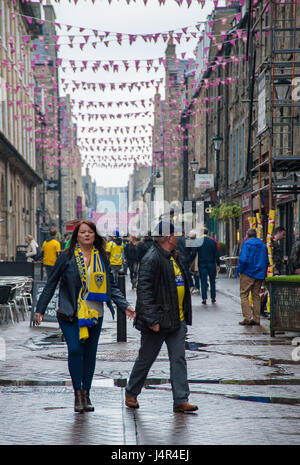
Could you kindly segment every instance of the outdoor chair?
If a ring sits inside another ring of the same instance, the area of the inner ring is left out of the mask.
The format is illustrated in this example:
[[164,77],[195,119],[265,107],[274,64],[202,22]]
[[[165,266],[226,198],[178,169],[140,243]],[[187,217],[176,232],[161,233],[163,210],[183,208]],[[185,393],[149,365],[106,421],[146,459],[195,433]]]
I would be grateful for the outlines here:
[[[5,320],[8,324],[8,321],[9,315],[12,322],[13,323],[14,323],[14,319],[13,308],[15,304],[12,302],[11,297],[13,297],[12,292],[13,286],[9,285],[0,285],[0,315],[1,321],[2,323],[3,317],[3,315]],[[3,309],[4,311],[4,316],[3,313]]]
[[[32,278],[28,278],[24,284],[24,287],[22,291],[22,296],[24,296],[28,305],[28,307],[32,307],[32,290],[33,282]],[[29,305],[28,303],[29,301]]]
[[19,321],[19,313],[21,313],[23,318],[23,321],[25,321],[25,315],[29,312],[29,308],[25,291],[25,283],[20,283],[13,288],[12,291],[14,293],[12,298],[10,299],[14,302],[17,320]]
[[239,260],[239,257],[230,257],[228,265],[228,277],[235,277],[235,275],[237,268]]

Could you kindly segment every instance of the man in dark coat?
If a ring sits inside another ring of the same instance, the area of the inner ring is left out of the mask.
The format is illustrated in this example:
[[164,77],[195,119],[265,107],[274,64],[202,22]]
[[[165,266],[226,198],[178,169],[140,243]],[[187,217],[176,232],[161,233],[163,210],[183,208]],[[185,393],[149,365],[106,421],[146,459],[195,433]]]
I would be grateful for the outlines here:
[[211,299],[214,304],[216,301],[216,276],[219,269],[220,263],[218,247],[216,241],[208,236],[208,230],[205,226],[204,231],[204,235],[200,239],[200,245],[196,248],[194,253],[198,253],[198,265],[200,276],[201,283],[202,303],[206,305],[207,297],[207,286],[208,278],[209,276],[210,283]]
[[280,226],[274,229],[273,236],[271,240],[272,252],[274,267],[274,275],[282,275],[283,255],[279,241],[285,238],[286,236],[286,229]]
[[194,285],[191,274],[189,268],[193,251],[191,247],[187,247],[186,242],[186,238],[184,232],[183,232],[182,236],[179,236],[177,242],[177,246],[176,250],[178,254],[179,259],[183,266],[187,276],[189,285],[190,285],[191,290],[194,286]]
[[157,357],[164,342],[168,348],[170,363],[170,373],[173,396],[173,412],[189,412],[197,410],[197,406],[189,404],[188,399],[190,393],[187,375],[187,366],[185,356],[185,338],[187,331],[187,325],[191,324],[192,315],[190,289],[184,269],[180,262],[173,253],[176,248],[177,242],[174,224],[161,221],[154,230],[155,238],[153,245],[142,259],[139,270],[137,290],[136,315],[135,324],[136,328],[141,331],[141,346],[126,388],[126,406],[133,408],[138,408],[137,396],[140,394],[150,368]]
[[147,252],[150,247],[152,247],[153,243],[153,239],[152,238],[150,230],[147,235],[147,236],[143,237],[145,238],[139,242],[137,246],[137,257],[138,263],[140,263],[143,257]]
[[300,274],[300,237],[298,237],[295,241],[292,247],[291,254],[289,260],[290,270],[292,274]]

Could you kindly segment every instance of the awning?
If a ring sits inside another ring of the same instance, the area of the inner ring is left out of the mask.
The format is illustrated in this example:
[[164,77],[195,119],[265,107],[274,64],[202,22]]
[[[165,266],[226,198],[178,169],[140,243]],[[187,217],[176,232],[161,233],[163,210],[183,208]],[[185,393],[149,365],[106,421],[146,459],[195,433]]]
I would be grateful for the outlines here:
[[70,220],[65,222],[63,225],[65,227],[66,231],[71,232],[73,231],[75,227],[81,220],[82,219],[73,219],[75,220]]

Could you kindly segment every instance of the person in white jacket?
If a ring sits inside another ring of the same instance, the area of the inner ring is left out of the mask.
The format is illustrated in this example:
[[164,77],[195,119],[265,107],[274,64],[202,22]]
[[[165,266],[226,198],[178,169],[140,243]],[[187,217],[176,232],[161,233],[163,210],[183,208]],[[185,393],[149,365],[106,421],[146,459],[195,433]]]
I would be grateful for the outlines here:
[[33,237],[34,236],[28,235],[27,235],[25,239],[27,244],[28,244],[26,256],[28,262],[32,262],[34,261],[32,257],[33,257],[37,254],[38,250],[38,244]]

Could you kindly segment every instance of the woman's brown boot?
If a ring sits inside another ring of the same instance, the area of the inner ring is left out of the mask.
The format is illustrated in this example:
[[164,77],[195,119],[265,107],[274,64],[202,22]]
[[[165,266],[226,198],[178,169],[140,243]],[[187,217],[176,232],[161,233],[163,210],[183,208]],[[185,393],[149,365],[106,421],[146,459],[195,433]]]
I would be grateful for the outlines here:
[[91,412],[95,410],[94,407],[91,402],[89,395],[89,391],[87,390],[82,390],[83,399],[84,411]]
[[75,390],[75,396],[74,407],[74,411],[78,413],[83,413],[84,411],[84,402],[83,391],[81,390]]

